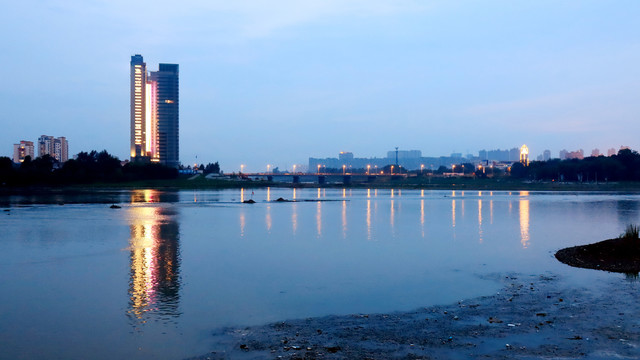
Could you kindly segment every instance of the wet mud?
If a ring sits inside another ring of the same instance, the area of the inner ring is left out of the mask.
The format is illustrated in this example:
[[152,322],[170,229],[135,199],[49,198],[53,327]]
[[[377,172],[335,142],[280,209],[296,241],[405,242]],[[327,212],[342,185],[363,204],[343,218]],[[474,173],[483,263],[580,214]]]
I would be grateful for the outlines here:
[[574,358],[587,359],[640,358],[640,304],[637,297],[640,284],[618,277],[597,290],[569,286],[556,275],[526,275],[508,274],[488,277],[504,283],[504,287],[494,295],[464,300],[444,306],[430,306],[413,311],[381,314],[361,314],[290,320],[256,327],[219,329],[212,334],[212,351],[191,359],[469,359],[507,359]]

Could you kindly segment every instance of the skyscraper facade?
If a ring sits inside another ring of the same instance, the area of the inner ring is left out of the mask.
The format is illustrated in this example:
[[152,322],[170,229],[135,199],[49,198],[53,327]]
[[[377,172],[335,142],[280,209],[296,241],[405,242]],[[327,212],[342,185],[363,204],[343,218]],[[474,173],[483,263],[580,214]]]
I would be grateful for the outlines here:
[[159,64],[159,70],[148,73],[142,55],[133,55],[131,61],[131,160],[137,160],[142,159],[162,163],[168,166],[179,167],[179,68],[177,64]]
[[38,150],[38,157],[45,155],[49,155],[55,159],[60,162],[66,162],[68,159],[68,143],[65,137],[54,138],[53,136],[42,135],[42,136],[38,138],[37,146]]

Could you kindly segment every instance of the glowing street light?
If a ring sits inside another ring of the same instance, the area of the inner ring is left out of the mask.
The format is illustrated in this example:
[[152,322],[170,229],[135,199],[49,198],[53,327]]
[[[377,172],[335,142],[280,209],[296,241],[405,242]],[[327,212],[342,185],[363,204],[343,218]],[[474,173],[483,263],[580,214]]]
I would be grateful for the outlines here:
[[320,170],[321,166],[319,163],[317,166],[317,173],[320,174]]
[[424,165],[425,164],[421,164],[421,175],[423,175]]
[[267,164],[267,173],[271,172],[270,171],[270,169],[271,165],[269,164]]
[[371,165],[367,165],[367,175],[371,174],[370,173],[370,169]]
[[346,165],[343,164],[342,166],[343,170],[343,176],[345,173]]
[[390,171],[391,169],[390,173],[391,171],[391,175],[393,175],[393,173],[394,165],[391,165]]
[[295,175],[296,170],[296,166],[294,163],[293,168],[293,172]]
[[241,164],[240,167],[241,167],[240,171],[241,175],[243,173],[243,169],[245,165],[243,164]]

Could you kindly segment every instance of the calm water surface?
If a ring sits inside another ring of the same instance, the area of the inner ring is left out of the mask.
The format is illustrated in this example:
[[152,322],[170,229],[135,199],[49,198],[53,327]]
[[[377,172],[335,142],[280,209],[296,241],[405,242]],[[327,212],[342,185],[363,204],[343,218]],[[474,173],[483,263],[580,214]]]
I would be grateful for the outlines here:
[[[322,315],[397,311],[489,294],[499,289],[498,283],[481,279],[481,275],[510,272],[563,274],[563,281],[594,287],[622,275],[570,268],[557,262],[552,255],[559,248],[611,238],[621,233],[626,225],[640,221],[640,195],[612,194],[394,190],[288,189],[159,192],[154,190],[6,197],[0,199],[0,221],[0,358],[181,358],[211,351],[211,331],[222,326],[252,325],[287,319]],[[240,203],[251,197],[258,202],[252,205]],[[109,209],[112,202],[119,202],[122,209]],[[280,197],[299,202],[273,202]]]

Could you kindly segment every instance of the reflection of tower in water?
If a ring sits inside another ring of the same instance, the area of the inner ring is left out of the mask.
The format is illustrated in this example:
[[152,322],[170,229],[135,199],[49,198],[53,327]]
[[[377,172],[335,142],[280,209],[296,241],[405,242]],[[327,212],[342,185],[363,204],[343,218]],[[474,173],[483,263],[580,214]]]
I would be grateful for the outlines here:
[[154,317],[165,318],[179,316],[179,289],[180,285],[179,276],[179,225],[175,218],[176,214],[172,209],[160,207],[137,206],[130,208],[130,228],[131,232],[130,243],[131,252],[130,257],[129,309],[128,313],[130,317],[144,323]]
[[529,194],[528,191],[523,191],[519,193],[521,197],[519,201],[520,228],[521,234],[521,242],[522,246],[526,249],[529,245],[530,238],[529,231],[529,202],[528,198]]

